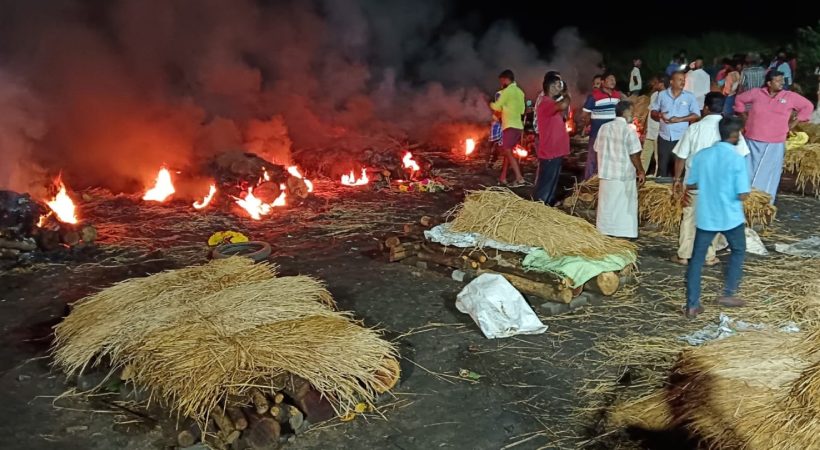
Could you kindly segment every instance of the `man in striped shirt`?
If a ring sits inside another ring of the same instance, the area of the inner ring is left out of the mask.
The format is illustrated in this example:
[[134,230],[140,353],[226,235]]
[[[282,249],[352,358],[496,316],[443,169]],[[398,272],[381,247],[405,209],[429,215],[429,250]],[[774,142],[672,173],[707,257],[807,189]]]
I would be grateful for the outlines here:
[[584,112],[587,120],[591,120],[591,126],[589,138],[587,160],[585,166],[585,172],[584,179],[588,179],[597,174],[597,157],[595,149],[595,141],[599,130],[601,126],[615,119],[616,115],[616,106],[625,96],[620,92],[615,89],[616,83],[616,79],[613,73],[608,73],[603,76],[601,88],[593,90],[587,99],[583,107]]
[[740,82],[736,92],[738,94],[755,89],[760,88],[764,85],[766,70],[761,66],[759,57],[754,57],[747,60],[747,66],[742,70]]

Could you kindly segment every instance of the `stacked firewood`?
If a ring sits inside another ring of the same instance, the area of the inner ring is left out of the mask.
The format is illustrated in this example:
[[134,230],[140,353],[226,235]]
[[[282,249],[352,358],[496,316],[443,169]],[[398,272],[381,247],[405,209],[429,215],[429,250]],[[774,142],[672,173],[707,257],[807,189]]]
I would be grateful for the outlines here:
[[22,194],[10,191],[0,191],[0,260],[8,264],[14,264],[26,255],[38,250],[50,251],[61,248],[70,248],[93,243],[97,237],[96,228],[86,223],[73,224],[62,223],[50,212],[48,207],[34,200],[27,194]]
[[614,271],[602,273],[582,286],[572,288],[573,283],[572,279],[549,273],[528,271],[522,266],[526,254],[487,248],[479,249],[444,246],[425,239],[424,231],[443,222],[440,218],[423,216],[417,224],[405,224],[403,232],[386,238],[381,244],[381,249],[387,254],[389,262],[399,262],[420,268],[447,273],[458,281],[467,282],[484,273],[496,273],[503,276],[522,293],[540,298],[549,302],[568,303],[585,291],[604,296],[610,296],[616,293],[626,279]]
[[250,450],[276,448],[282,441],[306,431],[310,423],[316,423],[330,419],[336,416],[331,404],[306,381],[298,377],[290,375],[282,390],[253,388],[247,398],[236,398],[228,399],[227,403],[233,405],[228,407],[218,406],[210,412],[205,431],[193,421],[182,423],[177,430],[177,444],[183,448],[192,446],[201,441],[215,449],[240,448]]

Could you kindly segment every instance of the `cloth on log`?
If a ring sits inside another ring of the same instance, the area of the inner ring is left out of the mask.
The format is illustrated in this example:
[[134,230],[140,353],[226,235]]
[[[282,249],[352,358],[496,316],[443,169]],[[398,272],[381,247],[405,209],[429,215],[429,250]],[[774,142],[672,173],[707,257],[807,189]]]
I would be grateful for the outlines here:
[[542,249],[536,249],[525,256],[523,266],[526,270],[551,273],[570,278],[573,282],[571,287],[576,288],[582,286],[588,281],[602,273],[619,271],[636,261],[636,255],[609,255],[600,260],[593,260],[577,256],[568,256],[557,258],[553,258]]
[[537,247],[509,244],[487,238],[478,233],[457,232],[450,230],[450,223],[445,223],[424,231],[425,238],[432,242],[447,246],[452,246],[462,248],[482,248],[487,247],[503,251],[522,253],[528,253],[538,248]]
[[602,234],[615,237],[634,238],[638,237],[638,196],[636,180],[621,181],[600,179],[599,184],[599,196],[596,226]]

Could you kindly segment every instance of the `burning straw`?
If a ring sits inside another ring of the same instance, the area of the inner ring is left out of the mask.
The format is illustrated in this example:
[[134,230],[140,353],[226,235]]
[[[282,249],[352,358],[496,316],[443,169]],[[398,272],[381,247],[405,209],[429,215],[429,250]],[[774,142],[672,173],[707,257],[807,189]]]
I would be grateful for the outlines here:
[[464,202],[452,211],[455,217],[452,223],[452,230],[462,232],[472,232],[502,242],[544,248],[552,257],[569,256],[581,256],[598,259],[614,254],[636,254],[636,246],[628,241],[611,238],[600,234],[594,226],[582,219],[571,216],[557,209],[547,206],[542,203],[523,199],[510,190],[501,188],[492,188],[482,191],[469,192]]
[[77,305],[69,316],[56,327],[55,364],[70,374],[76,374],[107,359],[114,370],[128,365],[133,372],[133,381],[151,392],[152,397],[168,403],[175,412],[204,422],[212,410],[238,398],[247,399],[253,387],[281,389],[277,384],[289,374],[304,378],[328,398],[338,414],[350,410],[359,402],[371,403],[377,393],[386,391],[398,377],[395,349],[374,330],[362,327],[353,321],[349,314],[334,311],[332,297],[319,281],[303,276],[275,278],[273,266],[253,265],[243,258],[230,258],[203,265],[125,281],[90,297]]

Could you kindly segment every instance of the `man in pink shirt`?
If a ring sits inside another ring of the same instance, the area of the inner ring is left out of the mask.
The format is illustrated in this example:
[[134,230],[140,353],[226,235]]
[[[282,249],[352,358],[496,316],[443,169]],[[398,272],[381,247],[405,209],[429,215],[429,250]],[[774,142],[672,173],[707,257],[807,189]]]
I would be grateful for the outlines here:
[[548,74],[543,83],[543,97],[538,104],[536,113],[537,127],[539,131],[537,153],[539,163],[533,197],[552,207],[554,203],[558,180],[562,165],[563,157],[568,155],[570,147],[569,137],[563,117],[564,111],[570,106],[570,98],[565,85],[560,76],[556,74]]
[[810,120],[814,108],[810,101],[796,93],[784,90],[784,74],[773,69],[766,74],[764,87],[748,90],[735,97],[735,111],[746,118],[745,135],[750,152],[749,159],[749,169],[752,186],[770,194],[773,203],[778,189],[784,161],[785,143],[789,130],[798,122],[806,122]]

